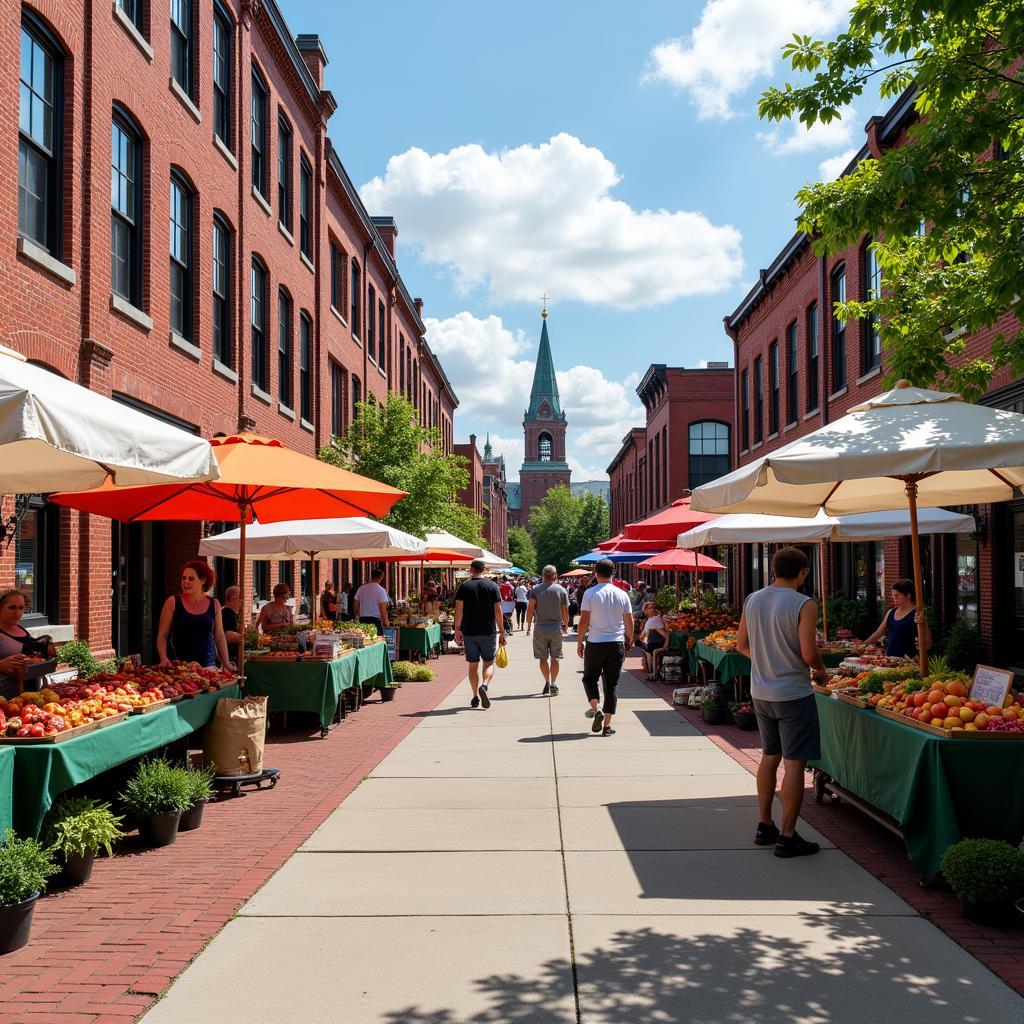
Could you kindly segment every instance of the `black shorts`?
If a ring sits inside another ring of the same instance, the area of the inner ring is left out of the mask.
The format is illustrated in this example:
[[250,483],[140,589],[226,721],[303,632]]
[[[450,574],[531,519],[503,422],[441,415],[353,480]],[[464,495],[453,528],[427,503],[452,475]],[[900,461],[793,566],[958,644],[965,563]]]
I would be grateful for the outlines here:
[[820,729],[815,695],[811,694],[806,697],[787,701],[769,701],[756,698],[752,700],[759,729],[763,753],[768,756],[782,755],[785,760],[802,761],[818,760],[821,756]]

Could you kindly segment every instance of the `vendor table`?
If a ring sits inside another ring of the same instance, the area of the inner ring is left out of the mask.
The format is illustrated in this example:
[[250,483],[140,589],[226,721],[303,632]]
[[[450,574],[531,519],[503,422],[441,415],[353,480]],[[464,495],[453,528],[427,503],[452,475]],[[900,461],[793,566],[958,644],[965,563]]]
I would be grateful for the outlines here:
[[365,685],[385,686],[392,681],[387,643],[378,642],[361,649],[348,652],[340,658],[330,661],[246,661],[246,695],[267,695],[269,711],[302,711],[318,714],[321,725],[321,733],[325,735],[336,714],[341,693],[350,688]]
[[2,746],[0,750],[0,834],[6,829],[13,827],[13,789],[15,749],[11,746]]
[[727,652],[714,647],[698,642],[694,648],[699,659],[711,665],[715,671],[721,683],[726,684],[736,679],[750,675],[751,665],[749,658],[737,652]]
[[1024,741],[944,738],[820,694],[815,694],[821,723],[822,758],[812,765],[835,780],[844,790],[896,820],[909,855],[926,879],[938,872],[941,856],[949,845],[965,837],[1005,838],[1016,846],[1024,832]]
[[696,675],[698,668],[698,659],[696,645],[689,647],[687,642],[691,639],[698,641],[703,639],[708,635],[708,631],[695,630],[691,631],[674,631],[669,631],[669,642],[668,649],[669,653],[676,651],[682,652],[688,658],[690,675]]
[[14,828],[20,835],[37,836],[44,817],[54,801],[61,793],[118,765],[167,745],[186,736],[207,724],[212,716],[216,704],[222,697],[237,698],[241,696],[240,686],[234,685],[215,692],[180,701],[154,712],[130,716],[123,721],[63,742],[6,748],[14,752]]
[[422,628],[414,627],[400,627],[398,641],[398,648],[399,654],[406,653],[420,656],[427,659],[440,648],[441,640],[441,626],[437,622]]

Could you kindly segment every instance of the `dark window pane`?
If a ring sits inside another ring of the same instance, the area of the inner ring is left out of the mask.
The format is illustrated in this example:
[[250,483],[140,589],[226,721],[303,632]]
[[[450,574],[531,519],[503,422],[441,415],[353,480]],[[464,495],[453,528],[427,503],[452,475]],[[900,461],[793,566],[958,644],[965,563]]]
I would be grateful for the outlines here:
[[190,0],[170,0],[171,69],[173,77],[186,93],[191,94],[191,54],[192,20]]
[[213,44],[212,49],[213,65],[214,115],[214,131],[221,141],[230,147],[231,91],[231,22],[215,7],[213,27]]
[[279,340],[278,351],[279,401],[290,409],[292,405],[292,385],[291,381],[292,347],[291,335],[292,329],[292,312],[290,299],[282,290],[279,294]]
[[219,217],[215,217],[213,224],[213,354],[224,366],[232,367],[232,349],[230,301],[230,254],[231,238],[229,229]]
[[300,318],[300,416],[308,422],[312,422],[312,354],[311,321],[303,314]]
[[304,156],[300,164],[300,251],[309,258],[312,254],[312,233],[311,229],[312,209],[312,171]]
[[290,233],[292,225],[291,145],[292,133],[288,124],[282,117],[279,121],[278,130],[278,197],[279,221]]
[[258,77],[254,74],[252,80],[251,111],[251,144],[252,184],[262,195],[267,196],[265,157],[267,93]]

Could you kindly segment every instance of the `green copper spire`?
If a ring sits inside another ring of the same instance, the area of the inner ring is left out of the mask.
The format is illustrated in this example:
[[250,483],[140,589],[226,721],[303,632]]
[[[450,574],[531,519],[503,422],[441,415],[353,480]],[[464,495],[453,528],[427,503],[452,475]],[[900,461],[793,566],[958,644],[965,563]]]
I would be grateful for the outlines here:
[[[543,323],[531,393],[530,405],[525,415],[526,420],[541,418],[564,419],[564,414],[561,409],[558,389],[546,322],[547,310],[542,311]],[[546,417],[539,417],[540,410],[545,401],[550,411]]]
[[483,461],[486,465],[493,461],[492,448],[489,438],[489,431],[486,437],[485,447],[484,445]]

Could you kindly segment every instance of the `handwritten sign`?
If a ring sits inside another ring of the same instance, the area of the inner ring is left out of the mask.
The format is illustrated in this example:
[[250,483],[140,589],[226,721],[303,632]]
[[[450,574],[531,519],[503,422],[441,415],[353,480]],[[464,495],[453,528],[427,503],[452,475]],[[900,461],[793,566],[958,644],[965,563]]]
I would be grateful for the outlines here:
[[1001,708],[1014,677],[1013,672],[979,664],[976,668],[970,691],[970,699],[983,702],[987,705]]
[[382,632],[383,636],[387,643],[388,649],[389,660],[393,661],[397,660],[398,654],[398,629],[393,627],[383,627]]

